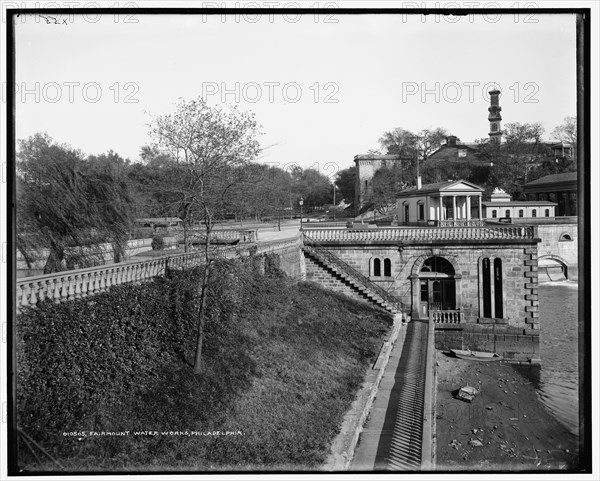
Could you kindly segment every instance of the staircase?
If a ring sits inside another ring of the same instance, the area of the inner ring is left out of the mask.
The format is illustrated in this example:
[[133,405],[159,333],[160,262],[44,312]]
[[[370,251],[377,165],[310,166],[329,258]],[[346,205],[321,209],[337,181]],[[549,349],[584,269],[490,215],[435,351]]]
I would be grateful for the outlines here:
[[349,284],[355,290],[359,292],[366,298],[370,300],[389,312],[393,314],[397,314],[408,311],[403,303],[384,289],[371,281],[365,276],[309,237],[304,234],[304,240],[303,251],[308,255],[320,263],[326,269],[337,277]]

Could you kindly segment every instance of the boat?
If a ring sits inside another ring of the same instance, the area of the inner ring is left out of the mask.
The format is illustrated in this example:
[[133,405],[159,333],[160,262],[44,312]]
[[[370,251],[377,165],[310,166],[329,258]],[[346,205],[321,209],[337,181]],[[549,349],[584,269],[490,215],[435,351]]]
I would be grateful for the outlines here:
[[498,361],[504,358],[496,353],[479,351],[465,350],[453,349],[449,349],[456,357],[467,360],[485,361],[486,362],[494,361]]

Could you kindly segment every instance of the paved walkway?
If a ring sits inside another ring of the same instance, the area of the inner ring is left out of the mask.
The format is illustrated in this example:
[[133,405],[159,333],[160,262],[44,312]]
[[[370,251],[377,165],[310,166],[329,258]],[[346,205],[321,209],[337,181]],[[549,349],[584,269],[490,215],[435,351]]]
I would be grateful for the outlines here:
[[399,337],[393,348],[367,421],[362,432],[349,471],[419,471],[421,466],[421,449],[423,422],[423,413],[427,343],[427,322],[412,321],[407,324],[405,343]]

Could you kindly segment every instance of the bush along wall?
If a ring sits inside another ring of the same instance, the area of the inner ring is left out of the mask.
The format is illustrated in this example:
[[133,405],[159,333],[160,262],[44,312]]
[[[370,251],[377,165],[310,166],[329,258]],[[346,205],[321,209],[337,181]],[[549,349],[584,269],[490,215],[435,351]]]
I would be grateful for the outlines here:
[[[244,261],[220,261],[213,264],[208,294],[202,373],[194,376],[192,367],[197,337],[196,318],[202,268],[170,272],[165,277],[140,285],[121,285],[99,295],[56,305],[46,301],[22,312],[17,319],[17,419],[19,428],[69,471],[188,470],[210,471],[221,469],[310,469],[322,462],[368,366],[380,347],[381,338],[392,322],[386,313],[322,290],[310,284],[289,282],[271,265],[264,276],[256,272],[255,260]],[[26,471],[60,469],[46,455],[37,460],[22,435],[19,442],[19,465]]]

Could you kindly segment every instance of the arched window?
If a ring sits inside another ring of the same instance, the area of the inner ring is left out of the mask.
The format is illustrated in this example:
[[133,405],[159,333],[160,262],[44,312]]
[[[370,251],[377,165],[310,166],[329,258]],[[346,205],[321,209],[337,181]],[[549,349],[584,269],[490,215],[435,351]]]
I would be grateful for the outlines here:
[[420,271],[422,273],[437,273],[449,275],[453,276],[455,273],[454,267],[452,265],[447,259],[440,257],[429,257],[423,264]]
[[545,209],[545,217],[550,217],[550,209]]
[[524,217],[524,211],[523,209],[519,209],[518,213],[519,217]]
[[492,210],[492,218],[496,218],[497,216],[497,212],[494,208],[494,210]]
[[425,220],[425,207],[423,201],[419,201],[417,204],[418,216],[418,220]]
[[481,262],[481,277],[480,277],[482,297],[481,301],[482,307],[482,317],[487,318],[503,318],[504,313],[503,304],[503,280],[502,261],[499,257],[492,260],[488,258],[483,258]]
[[510,218],[511,216],[511,214],[510,209],[506,209],[505,212],[505,217]]
[[391,272],[391,261],[389,258],[385,258],[387,259],[384,259],[384,275],[385,277],[389,277],[392,275]]
[[561,235],[558,242],[571,241],[573,240],[571,236],[569,234],[565,233],[561,234]]
[[378,277],[382,276],[381,275],[381,261],[379,258],[375,258],[373,261],[373,276]]
[[532,217],[537,217],[537,211],[536,209],[532,209]]

